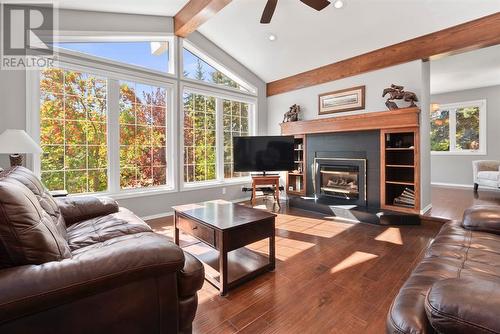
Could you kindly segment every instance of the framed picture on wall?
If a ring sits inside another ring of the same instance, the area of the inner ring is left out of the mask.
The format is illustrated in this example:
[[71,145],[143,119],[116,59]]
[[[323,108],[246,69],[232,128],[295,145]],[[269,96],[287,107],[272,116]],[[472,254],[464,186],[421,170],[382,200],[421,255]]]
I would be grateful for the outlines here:
[[365,107],[365,86],[360,86],[326,93],[319,95],[319,115],[342,112],[364,109]]

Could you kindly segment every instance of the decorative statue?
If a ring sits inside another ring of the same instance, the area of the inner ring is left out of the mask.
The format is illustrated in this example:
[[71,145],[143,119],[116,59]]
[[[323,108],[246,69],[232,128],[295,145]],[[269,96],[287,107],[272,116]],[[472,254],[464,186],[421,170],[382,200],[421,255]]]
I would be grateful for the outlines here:
[[389,98],[387,99],[385,103],[389,110],[399,109],[399,106],[393,100],[403,100],[406,102],[411,102],[408,107],[416,107],[415,102],[418,102],[418,99],[415,93],[406,91],[403,91],[404,87],[392,84],[391,83],[391,87],[384,89],[382,97],[385,97],[385,95],[389,94]]
[[288,122],[293,122],[298,121],[298,116],[300,112],[300,106],[296,104],[295,104],[290,107],[289,111],[284,114],[284,116],[283,123]]

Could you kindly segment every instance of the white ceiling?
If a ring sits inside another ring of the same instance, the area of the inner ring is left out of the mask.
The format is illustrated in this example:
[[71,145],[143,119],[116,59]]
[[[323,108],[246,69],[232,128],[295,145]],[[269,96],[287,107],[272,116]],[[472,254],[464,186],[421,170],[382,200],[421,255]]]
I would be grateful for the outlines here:
[[[213,18],[200,27],[199,31],[267,82],[282,78],[386,46],[500,11],[500,0],[344,0],[345,6],[339,10],[330,5],[320,12],[311,9],[298,0],[279,0],[272,22],[268,26],[258,23],[267,0],[234,0]],[[267,38],[271,32],[278,38],[272,42]]]
[[113,12],[120,13],[126,13],[146,15],[174,16],[189,0],[106,0],[59,0],[58,7],[62,9],[69,9],[93,11]]
[[431,93],[434,94],[489,86],[500,85],[500,45],[487,48],[447,57],[437,60],[431,60]]

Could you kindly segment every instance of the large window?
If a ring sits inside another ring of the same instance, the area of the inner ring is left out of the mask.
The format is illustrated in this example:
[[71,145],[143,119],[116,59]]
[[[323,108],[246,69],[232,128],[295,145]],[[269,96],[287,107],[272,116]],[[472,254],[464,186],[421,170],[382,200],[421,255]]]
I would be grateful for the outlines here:
[[250,135],[250,115],[249,113],[250,105],[247,103],[223,99],[223,115],[224,137],[224,178],[230,178],[247,176],[249,173],[234,172],[233,165],[233,136],[246,136]]
[[173,62],[171,58],[172,51],[170,48],[170,42],[166,40],[161,41],[140,41],[118,42],[67,42],[54,44],[54,46],[60,49],[73,51],[125,64],[138,66],[148,69],[166,73],[173,73]]
[[[41,159],[41,179],[50,190],[66,190],[71,194],[110,191],[122,189],[154,187],[168,185],[167,160],[167,87],[160,85],[153,85],[108,78],[84,72],[52,68],[42,71],[40,77],[40,140],[43,152]],[[108,142],[110,147],[119,147],[119,163],[112,164],[108,148]],[[115,131],[116,136],[111,136],[109,127]],[[116,123],[108,124],[110,119],[117,119]]]
[[166,89],[164,88],[130,82],[121,81],[120,86],[120,185],[122,189],[141,187],[164,185],[166,181]]
[[183,51],[183,69],[182,73],[184,78],[186,78],[212,84],[220,85],[236,89],[246,93],[255,93],[255,89],[232,75],[228,71],[205,55],[195,49],[186,42]]
[[[248,173],[242,173],[234,172],[233,165],[233,154],[232,137],[237,136],[246,136],[252,134],[252,125],[253,105],[245,102],[221,98],[203,94],[186,91],[184,95],[184,182],[188,183],[237,178],[248,176]],[[219,172],[218,160],[222,166]],[[221,138],[220,144],[217,138]]]
[[40,83],[40,114],[41,124],[40,131],[41,135],[40,140],[43,151],[41,162],[42,180],[50,190],[66,189],[70,193],[96,192],[108,190],[107,165],[107,83],[105,79],[91,74],[57,69],[49,69],[42,72]]
[[431,149],[434,153],[469,154],[486,154],[486,100],[473,101],[439,105],[435,105],[431,112]]
[[186,92],[184,96],[184,181],[187,182],[215,180],[217,178],[216,169],[216,98],[204,95]]

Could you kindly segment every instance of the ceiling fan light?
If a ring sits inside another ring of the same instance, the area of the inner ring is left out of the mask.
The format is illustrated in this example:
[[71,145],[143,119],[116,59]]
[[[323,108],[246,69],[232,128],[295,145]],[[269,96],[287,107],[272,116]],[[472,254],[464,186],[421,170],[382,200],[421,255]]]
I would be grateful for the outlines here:
[[338,0],[334,2],[334,7],[338,9],[342,8],[344,4],[342,0]]

